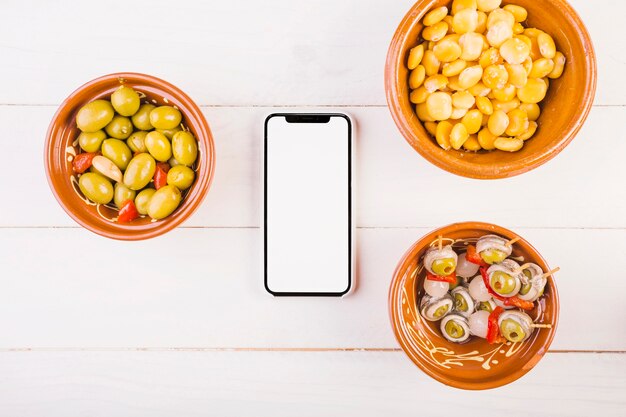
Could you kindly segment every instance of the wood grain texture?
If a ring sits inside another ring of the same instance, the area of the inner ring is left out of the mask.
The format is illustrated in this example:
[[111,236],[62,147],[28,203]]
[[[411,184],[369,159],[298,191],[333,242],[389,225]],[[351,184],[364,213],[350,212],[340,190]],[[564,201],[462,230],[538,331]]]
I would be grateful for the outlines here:
[[[111,1],[96,10],[91,3],[74,0],[59,6],[55,3],[29,2],[12,0],[3,2],[4,23],[0,28],[0,54],[3,58],[0,81],[0,103],[25,104],[58,104],[72,91],[84,82],[104,74],[121,71],[138,71],[164,78],[181,88],[200,104],[239,105],[384,105],[383,69],[388,46],[394,31],[412,4],[412,0],[383,1],[371,0],[296,2],[292,0],[177,2],[175,7],[167,0],[144,2]],[[619,0],[570,0],[590,31],[597,52],[600,75],[596,104],[623,105],[626,94],[626,84],[619,81],[626,68],[625,28],[621,20],[623,5]]]
[[[413,150],[399,134],[386,108],[349,107],[340,109],[353,117],[356,126],[355,145],[355,217],[357,225],[363,227],[434,227],[460,220],[479,220],[512,227],[535,227],[554,228],[571,227],[626,228],[626,187],[621,185],[621,179],[626,177],[626,165],[622,160],[626,150],[626,132],[621,125],[626,116],[626,107],[595,107],[580,134],[562,153],[548,164],[519,177],[496,181],[480,181],[454,176],[431,165]],[[284,108],[203,108],[214,135],[217,159],[214,181],[203,206],[183,225],[195,227],[258,227],[260,223],[260,163],[263,119],[269,114]],[[21,195],[21,204],[0,204],[0,227],[76,226],[55,201],[49,188],[41,165],[45,132],[55,110],[52,106],[0,106],[0,143],[6,143],[4,164],[0,165],[0,188],[8,195]],[[20,172],[19,181],[15,180],[15,172]],[[433,199],[447,204],[432,204]],[[24,183],[28,184],[28,192],[24,193]],[[302,108],[291,108],[287,111],[298,111]],[[23,170],[24,166],[40,168]]]
[[530,414],[537,416],[623,416],[626,409],[623,393],[626,388],[626,355],[604,354],[548,354],[535,370],[511,385],[490,391],[474,392],[456,390],[434,382],[415,368],[400,352],[51,352],[12,352],[0,354],[0,414],[8,416],[33,417],[69,417],[122,415],[127,417],[144,416],[278,416],[408,416],[423,415],[434,416],[465,415],[526,417]]
[[[394,348],[398,346],[391,331],[387,309],[388,286],[395,266],[407,248],[430,229],[360,229],[357,234],[357,287],[353,294],[343,299],[314,297],[274,299],[264,291],[260,271],[260,231],[256,229],[179,229],[161,237],[142,242],[122,243],[95,236],[83,229],[4,229],[0,235],[0,325],[0,348],[79,347],[105,348],[128,347],[225,347],[314,348]],[[561,303],[561,320],[552,348],[560,350],[626,350],[626,334],[614,325],[626,320],[626,307],[622,301],[626,280],[616,278],[613,262],[588,262],[607,256],[606,247],[613,248],[610,257],[626,259],[623,230],[567,230],[515,229],[539,250],[552,266],[562,267],[557,277]],[[609,319],[600,320],[590,312],[591,306],[601,309]]]

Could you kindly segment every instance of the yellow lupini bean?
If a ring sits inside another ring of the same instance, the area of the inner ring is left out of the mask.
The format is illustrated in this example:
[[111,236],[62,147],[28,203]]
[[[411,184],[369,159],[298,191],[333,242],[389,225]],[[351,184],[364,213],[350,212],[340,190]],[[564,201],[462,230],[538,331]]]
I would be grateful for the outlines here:
[[436,135],[437,123],[435,122],[424,122],[424,126],[428,133],[432,135],[433,137]]
[[556,52],[555,56],[553,60],[555,64],[553,69],[551,73],[547,75],[549,78],[554,79],[559,78],[562,74],[564,70],[565,66],[566,60],[565,56],[560,52]]
[[408,63],[407,65],[409,70],[412,70],[416,68],[421,62],[425,51],[424,44],[421,44],[411,49],[409,54]]
[[468,109],[466,108],[459,108],[453,107],[452,113],[450,117],[451,120],[456,120],[460,119],[466,115],[468,111]]
[[450,94],[443,92],[433,92],[427,99],[425,103],[428,114],[435,120],[445,120],[449,118],[452,112],[452,100]]
[[477,133],[480,129],[482,124],[483,114],[477,109],[472,109],[467,112],[462,118],[462,122],[465,126],[468,133],[473,134]]
[[517,35],[523,34],[525,28],[524,27],[521,23],[515,23],[513,27],[513,32],[516,36]]
[[531,57],[529,56],[524,62],[522,65],[527,75],[529,74],[532,69],[533,61]]
[[443,20],[447,16],[448,12],[448,8],[444,6],[434,9],[426,14],[423,20],[423,24],[426,26],[431,26]]
[[510,12],[506,10],[498,8],[499,9],[495,9],[489,13],[486,25],[487,28],[490,29],[498,23],[503,22],[511,29],[515,23],[515,19],[514,15]]
[[507,113],[512,110],[519,107],[520,103],[520,101],[516,96],[515,98],[509,101],[505,101],[505,102],[493,99],[491,102],[493,106],[494,110],[494,111],[499,110],[504,111],[502,112]]
[[435,91],[444,89],[448,83],[448,78],[440,74],[436,74],[438,75],[433,75],[427,78],[424,82],[424,86],[429,93],[435,92]]
[[492,94],[494,99],[505,102],[511,100],[516,97],[516,93],[517,89],[511,84],[507,84],[502,88],[497,88],[492,90]]
[[556,47],[553,38],[549,35],[542,31],[537,37],[537,42],[541,55],[546,58],[551,59],[555,58],[556,51]]
[[458,76],[453,76],[449,78],[448,84],[447,86],[450,90],[457,91],[463,90],[459,84],[458,83]]
[[425,102],[416,105],[416,113],[419,119],[424,122],[434,122],[435,120],[429,113]]
[[474,151],[474,152],[478,151],[482,148],[481,147],[477,139],[477,135],[475,134],[471,134],[468,138],[463,145],[463,148],[469,151]]
[[522,140],[524,141],[529,139],[535,134],[538,127],[538,124],[534,121],[530,121],[527,130],[523,133],[517,136],[517,138]]
[[473,32],[476,28],[478,24],[478,13],[475,9],[467,8],[461,10],[454,14],[452,26],[455,32],[459,34],[463,34],[469,32]]
[[457,14],[461,11],[465,9],[471,9],[476,10],[477,8],[477,0],[453,0],[451,9],[452,15],[456,15]]
[[485,85],[487,87],[491,89],[499,88],[503,88],[507,84],[508,80],[508,73],[504,65],[490,65],[484,69],[482,77],[482,81]]
[[493,135],[497,136],[501,136],[506,130],[509,124],[509,119],[506,113],[501,110],[495,110],[489,118],[487,126],[489,130]]
[[462,59],[458,59],[454,61],[444,64],[442,70],[442,74],[447,77],[451,77],[460,74],[461,71],[466,68],[467,62]]
[[476,33],[470,32],[462,35],[459,40],[459,45],[461,46],[462,52],[460,58],[466,61],[474,61],[478,59],[481,55],[483,51],[483,47],[484,43],[483,39],[481,35]]
[[484,83],[480,81],[475,85],[473,86],[468,89],[469,92],[476,97],[481,96],[485,97],[490,94],[491,90],[490,88],[486,87]]
[[475,32],[479,33],[483,33],[486,29],[487,14],[486,13],[482,11],[478,11],[478,15],[477,24],[475,31]]
[[496,9],[500,6],[502,0],[477,0],[477,6],[480,11],[485,12],[490,12]]
[[460,91],[452,94],[452,103],[454,107],[461,108],[469,109],[474,106],[476,99],[472,94],[467,91]]
[[443,62],[451,62],[459,58],[462,52],[460,45],[452,39],[443,39],[442,41],[438,42],[435,46],[433,50],[434,54],[438,61]]
[[483,68],[479,65],[474,65],[463,70],[459,75],[459,84],[461,88],[466,89],[470,88],[478,83],[481,79],[483,75]]
[[418,88],[412,91],[410,95],[410,101],[415,104],[417,104],[424,103],[430,93],[426,89],[423,85]]
[[541,58],[534,61],[530,72],[528,75],[529,78],[543,78],[549,75],[553,71],[555,64],[552,59],[545,58]]
[[490,45],[495,47],[499,47],[507,40],[513,37],[513,33],[512,24],[511,26],[505,21],[498,21],[492,26],[488,30],[486,36],[488,41]]
[[494,143],[497,137],[497,136],[493,135],[487,127],[483,127],[479,132],[477,136],[477,139],[481,147],[486,150],[494,150],[495,148]]
[[465,142],[469,138],[469,134],[466,127],[463,123],[457,123],[452,129],[450,133],[450,143],[452,147],[457,150],[461,148]]
[[442,20],[447,23],[449,28],[448,31],[449,34],[454,32],[452,24],[453,24],[453,16],[449,15],[448,15]]
[[529,125],[529,121],[526,112],[518,108],[510,111],[507,115],[509,118],[509,124],[505,132],[507,136],[517,136],[522,134],[528,130]]
[[493,112],[493,106],[490,100],[486,97],[479,96],[475,98],[476,104],[478,110],[485,115],[491,115]]
[[482,52],[479,60],[479,64],[484,68],[489,66],[503,63],[503,60],[499,53],[498,49],[492,47]]
[[517,88],[523,87],[527,83],[528,76],[525,69],[524,69],[523,65],[519,64],[512,64],[506,63],[504,65],[506,70],[508,74],[508,82]]
[[424,54],[422,61],[422,65],[425,69],[425,74],[428,76],[434,75],[438,73],[440,65],[440,61],[436,57],[433,51],[428,50],[424,52]]
[[516,22],[520,23],[521,22],[525,21],[527,18],[528,14],[526,9],[518,5],[508,4],[503,7],[503,9],[511,13],[514,17]]
[[436,42],[442,39],[447,34],[448,30],[448,24],[442,21],[435,24],[431,26],[424,28],[422,32],[422,36],[425,40],[432,41]]
[[514,152],[520,150],[523,146],[524,141],[518,138],[498,137],[494,142],[494,146],[498,149],[504,151],[510,152]]
[[530,121],[535,121],[539,118],[540,114],[540,108],[538,104],[534,103],[521,103],[518,108],[524,111],[525,111]]
[[437,124],[435,137],[437,142],[439,146],[446,150],[449,150],[451,146],[450,141],[450,134],[452,130],[453,126],[450,122],[446,121],[442,121]]
[[500,50],[500,54],[504,59],[504,60],[510,64],[520,64],[524,62],[530,53],[530,47],[522,40],[516,37],[507,40],[501,45]]
[[546,95],[548,86],[546,82],[542,79],[534,78],[529,78],[527,84],[523,87],[517,90],[517,96],[521,102],[526,103],[538,103],[544,99]]
[[421,65],[418,65],[415,69],[411,71],[409,78],[409,85],[411,89],[415,89],[421,86],[425,79],[426,74],[425,67]]

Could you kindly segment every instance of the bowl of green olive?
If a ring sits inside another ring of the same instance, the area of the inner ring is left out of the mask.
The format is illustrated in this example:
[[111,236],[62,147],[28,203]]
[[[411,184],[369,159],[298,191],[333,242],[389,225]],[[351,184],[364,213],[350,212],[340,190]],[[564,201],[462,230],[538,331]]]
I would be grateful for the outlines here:
[[181,90],[165,81],[149,75],[134,73],[115,73],[92,80],[76,90],[62,103],[52,120],[47,133],[44,160],[48,182],[55,197],[64,210],[78,223],[89,230],[106,237],[122,240],[139,240],[158,236],[178,226],[199,207],[207,193],[214,173],[215,157],[213,138],[207,122],[197,105]]

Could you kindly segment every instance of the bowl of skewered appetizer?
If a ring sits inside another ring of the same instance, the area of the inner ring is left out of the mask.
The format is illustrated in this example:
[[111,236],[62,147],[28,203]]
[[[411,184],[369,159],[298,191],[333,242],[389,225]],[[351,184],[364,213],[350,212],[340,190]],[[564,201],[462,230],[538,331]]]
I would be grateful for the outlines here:
[[476,222],[465,222],[450,225],[433,231],[416,242],[405,254],[396,268],[389,291],[389,304],[390,318],[395,335],[403,350],[416,365],[429,375],[444,384],[463,389],[490,389],[515,381],[535,366],[547,351],[555,335],[559,312],[559,301],[554,276],[558,269],[551,269],[538,251],[525,240],[513,232],[495,225]]

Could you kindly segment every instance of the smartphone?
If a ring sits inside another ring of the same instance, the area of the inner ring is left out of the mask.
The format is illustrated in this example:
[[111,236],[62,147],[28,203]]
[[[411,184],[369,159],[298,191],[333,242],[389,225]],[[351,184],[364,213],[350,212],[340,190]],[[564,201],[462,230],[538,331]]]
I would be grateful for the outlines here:
[[264,248],[264,282],[266,290],[274,296],[344,296],[351,290],[353,279],[352,182],[352,124],[350,118],[344,114],[283,114],[270,114],[266,119],[264,127],[264,152],[263,183],[264,187],[263,224]]

